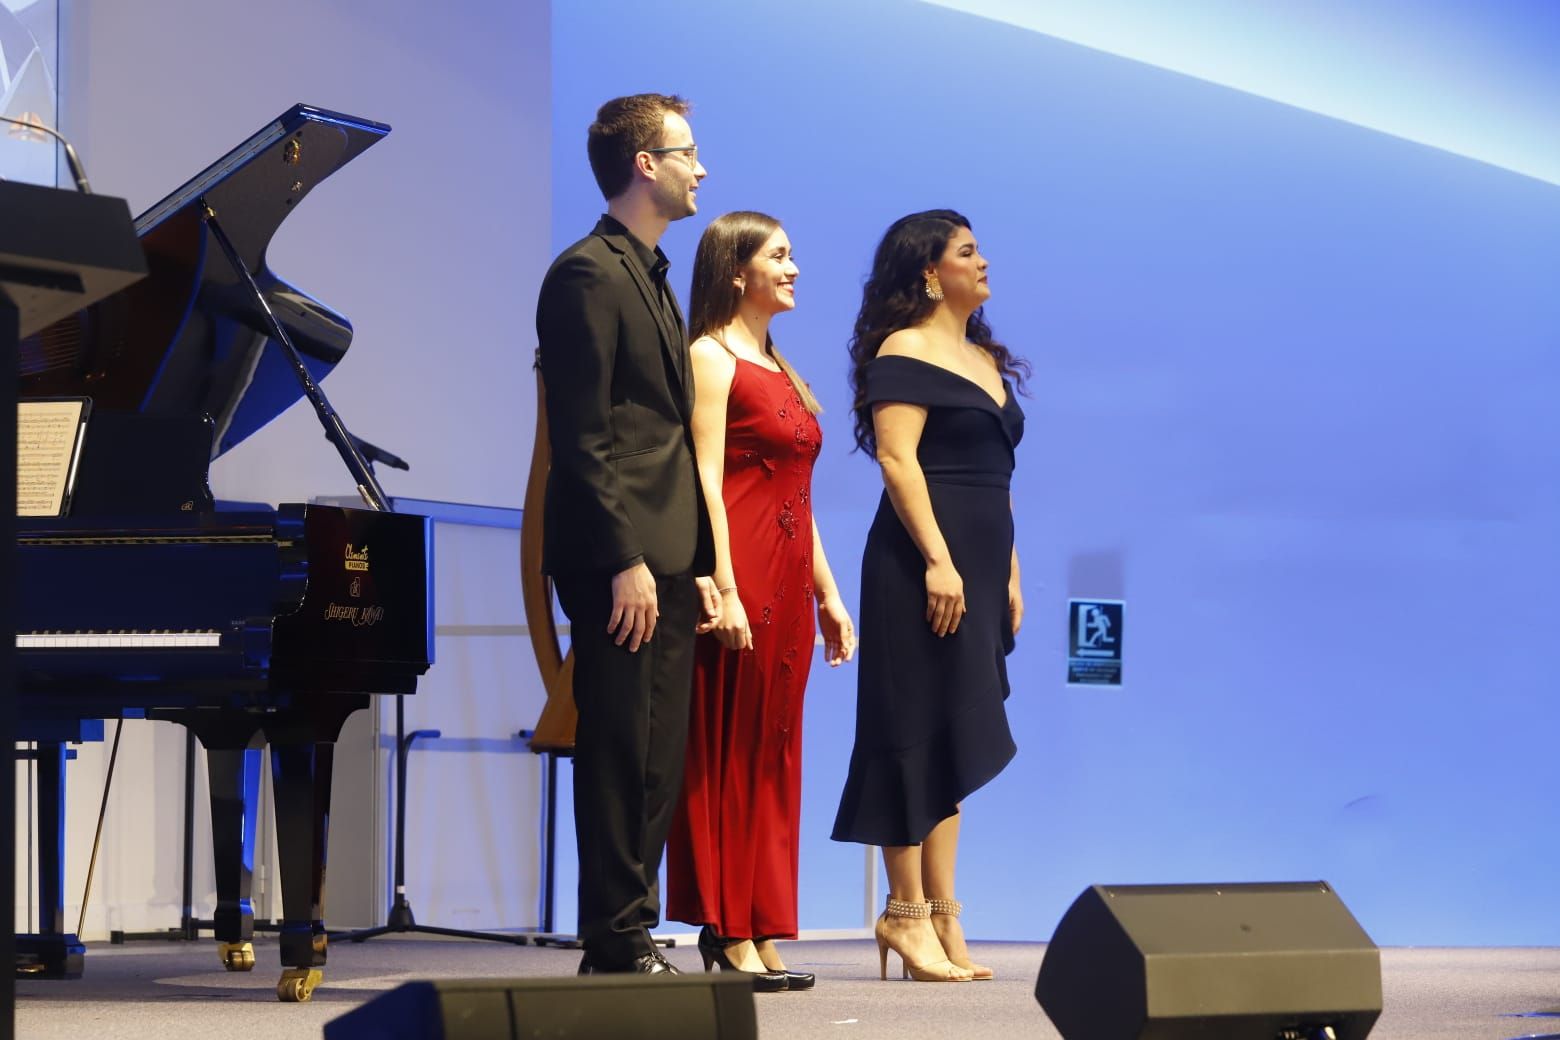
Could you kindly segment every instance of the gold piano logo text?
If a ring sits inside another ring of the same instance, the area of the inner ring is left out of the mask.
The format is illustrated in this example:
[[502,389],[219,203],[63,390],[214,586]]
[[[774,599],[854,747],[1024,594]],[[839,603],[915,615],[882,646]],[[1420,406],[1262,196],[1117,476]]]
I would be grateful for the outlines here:
[[362,576],[354,576],[349,584],[348,591],[350,596],[354,598],[360,598],[362,593]]
[[324,609],[324,620],[347,622],[356,627],[366,627],[375,625],[384,616],[384,608],[378,605],[364,606],[345,606],[332,602]]
[[359,550],[355,550],[351,543],[347,543],[345,547],[345,569],[351,571],[369,571],[369,548],[366,544]]

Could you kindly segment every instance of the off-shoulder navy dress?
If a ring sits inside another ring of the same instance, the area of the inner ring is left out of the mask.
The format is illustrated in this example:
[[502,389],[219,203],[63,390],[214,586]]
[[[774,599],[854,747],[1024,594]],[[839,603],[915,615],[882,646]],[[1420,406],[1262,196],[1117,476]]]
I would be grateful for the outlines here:
[[977,384],[949,370],[906,356],[884,356],[870,361],[864,370],[866,403],[900,402],[921,405],[929,411],[917,451],[936,521],[963,582],[968,611],[955,634],[938,638],[926,620],[925,561],[884,492],[867,538],[862,567],[856,735],[849,770],[832,835],[834,840],[894,846],[920,843],[938,822],[956,813],[958,802],[996,776],[1016,753],[1004,706],[1009,690],[1005,658],[1014,646],[1006,600],[1014,533],[1008,488],[1025,419],[1007,382],[1001,406]]

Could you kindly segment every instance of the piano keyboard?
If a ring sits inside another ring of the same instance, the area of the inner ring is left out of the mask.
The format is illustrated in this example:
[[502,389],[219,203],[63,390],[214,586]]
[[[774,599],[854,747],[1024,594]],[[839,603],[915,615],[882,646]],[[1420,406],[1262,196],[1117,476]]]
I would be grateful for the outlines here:
[[60,649],[191,648],[210,647],[215,648],[221,646],[221,633],[217,631],[175,631],[141,632],[57,632],[51,633],[29,632],[18,633],[16,637],[17,650]]

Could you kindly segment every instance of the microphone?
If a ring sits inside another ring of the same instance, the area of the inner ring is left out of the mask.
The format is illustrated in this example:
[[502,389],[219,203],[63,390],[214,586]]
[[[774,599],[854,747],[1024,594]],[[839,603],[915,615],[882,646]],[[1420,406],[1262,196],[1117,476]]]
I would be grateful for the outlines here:
[[41,132],[52,137],[62,145],[68,166],[79,191],[84,194],[92,194],[89,184],[78,156],[71,144],[59,133],[43,124],[36,115],[24,113],[22,119],[14,118],[0,114],[0,121],[22,128],[21,132],[12,129],[11,134],[25,140],[27,132]]
[[409,464],[397,456],[355,435],[347,433],[359,452],[368,463],[382,463],[392,468],[409,471]]

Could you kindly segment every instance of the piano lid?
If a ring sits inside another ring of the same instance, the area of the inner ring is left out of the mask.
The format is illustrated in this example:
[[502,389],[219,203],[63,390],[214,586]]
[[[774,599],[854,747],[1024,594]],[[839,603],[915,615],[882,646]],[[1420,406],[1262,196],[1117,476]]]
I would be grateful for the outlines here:
[[217,425],[211,456],[219,456],[282,413],[303,395],[295,376],[268,342],[263,318],[202,220],[203,202],[210,205],[317,381],[330,371],[350,346],[352,328],[345,318],[279,278],[266,265],[266,251],[278,227],[314,187],[389,132],[387,125],[297,104],[135,220],[151,275],[143,282],[21,344],[19,380],[21,396],[89,395],[98,408],[164,414],[210,414]]

